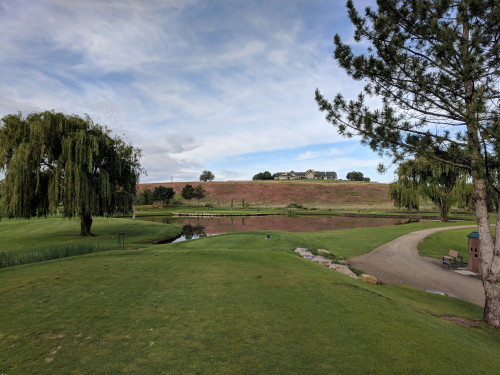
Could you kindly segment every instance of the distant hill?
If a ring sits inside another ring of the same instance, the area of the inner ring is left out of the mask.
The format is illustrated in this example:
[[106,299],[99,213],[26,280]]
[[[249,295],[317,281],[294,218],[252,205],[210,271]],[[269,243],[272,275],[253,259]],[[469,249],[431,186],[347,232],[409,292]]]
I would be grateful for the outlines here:
[[255,181],[202,182],[196,181],[194,182],[177,182],[147,183],[139,184],[138,190],[153,189],[160,185],[173,188],[175,192],[180,194],[181,190],[187,184],[195,185],[202,184],[207,193],[206,199],[202,199],[202,203],[220,204],[222,206],[230,206],[232,200],[235,207],[241,207],[242,200],[251,206],[270,207],[285,207],[291,204],[298,204],[308,208],[332,208],[340,206],[355,206],[392,207],[392,203],[388,196],[388,184],[375,183],[340,181]]

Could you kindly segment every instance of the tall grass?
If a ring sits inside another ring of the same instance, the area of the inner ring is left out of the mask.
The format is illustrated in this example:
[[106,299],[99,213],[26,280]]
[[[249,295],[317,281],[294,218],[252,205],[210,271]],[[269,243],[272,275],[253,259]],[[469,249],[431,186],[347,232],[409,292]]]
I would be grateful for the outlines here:
[[87,242],[85,243],[73,243],[47,249],[45,249],[33,252],[20,253],[0,252],[0,268],[39,262],[55,259],[70,257],[80,255],[88,254],[105,250],[103,247],[96,243],[91,243]]

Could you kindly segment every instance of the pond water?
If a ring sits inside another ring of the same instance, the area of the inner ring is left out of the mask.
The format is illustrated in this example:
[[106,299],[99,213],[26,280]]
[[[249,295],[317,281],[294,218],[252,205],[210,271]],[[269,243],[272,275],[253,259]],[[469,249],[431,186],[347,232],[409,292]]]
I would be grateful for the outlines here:
[[275,216],[225,216],[203,217],[164,217],[160,216],[140,217],[136,217],[136,219],[172,224],[183,228],[188,237],[193,238],[200,236],[243,231],[266,230],[279,230],[291,232],[311,232],[340,229],[383,226],[389,226],[406,221],[406,219],[400,218],[347,217],[331,216],[332,217],[320,216],[291,216],[277,215]]

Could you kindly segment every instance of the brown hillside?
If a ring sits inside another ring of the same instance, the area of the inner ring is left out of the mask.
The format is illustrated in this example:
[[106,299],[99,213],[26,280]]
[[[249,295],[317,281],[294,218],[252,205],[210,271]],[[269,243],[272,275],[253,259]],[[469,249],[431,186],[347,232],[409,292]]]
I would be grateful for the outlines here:
[[338,206],[374,206],[379,207],[393,206],[388,196],[388,185],[379,183],[349,182],[291,181],[240,181],[218,182],[172,182],[139,184],[139,192],[145,189],[153,189],[160,185],[173,188],[178,195],[187,183],[195,186],[201,183],[208,194],[202,202],[227,206],[234,202],[234,207],[240,207],[242,199],[251,206],[272,207],[285,207],[293,203],[309,208],[320,208],[325,207],[332,208]]

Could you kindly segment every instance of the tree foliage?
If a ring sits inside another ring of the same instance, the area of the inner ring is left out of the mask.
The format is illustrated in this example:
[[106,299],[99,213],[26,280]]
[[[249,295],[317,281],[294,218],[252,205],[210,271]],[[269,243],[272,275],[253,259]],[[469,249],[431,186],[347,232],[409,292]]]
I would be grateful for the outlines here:
[[205,172],[204,170],[200,176],[200,181],[211,181],[213,180],[215,176],[214,175],[211,171],[205,170]]
[[414,209],[419,211],[419,205],[421,194],[418,185],[415,180],[410,178],[406,179],[398,178],[398,180],[389,184],[388,194],[391,199],[396,207],[401,208],[403,207],[409,210],[410,214]]
[[138,194],[137,198],[138,204],[143,205],[151,205],[153,202],[153,193],[150,189],[146,189],[144,190]]
[[[316,89],[316,99],[320,109],[341,134],[348,137],[359,136],[362,142],[382,155],[392,156],[396,163],[408,158],[423,157],[463,169],[471,176],[474,189],[474,201],[481,247],[481,266],[486,299],[484,321],[500,328],[500,242],[494,242],[487,212],[488,190],[494,191],[497,202],[500,190],[496,184],[500,160],[500,115],[499,97],[500,47],[500,3],[496,0],[378,0],[376,9],[367,7],[363,17],[350,0],[346,3],[349,16],[354,26],[354,40],[370,47],[365,53],[358,54],[336,34],[334,56],[338,63],[352,79],[365,81],[364,91],[355,99],[347,100],[339,93],[331,103]],[[381,106],[370,110],[365,99],[366,95],[378,96]]]
[[448,221],[448,214],[453,204],[457,203],[459,199],[464,199],[464,208],[467,200],[469,190],[467,180],[468,177],[464,170],[450,165],[441,163],[423,158],[419,158],[415,160],[409,160],[401,164],[397,170],[398,179],[389,185],[389,194],[394,201],[394,204],[399,207],[414,208],[418,209],[419,198],[422,196],[430,199],[440,212],[440,219],[444,222]]
[[257,174],[253,176],[253,180],[273,180],[273,177],[269,171],[266,171],[258,173]]
[[370,178],[364,176],[362,172],[354,171],[347,173],[346,178],[347,180],[354,181],[362,181],[369,182],[370,180]]
[[173,188],[160,185],[161,186],[156,186],[154,190],[153,191],[153,200],[160,201],[162,206],[163,207],[168,204],[170,200],[174,198],[175,194]]
[[186,184],[182,190],[181,192],[181,196],[186,200],[191,201],[191,199],[195,198],[195,192],[194,187],[190,184]]
[[131,210],[141,169],[139,163],[140,151],[117,137],[113,137],[110,130],[103,126],[96,124],[88,117],[82,118],[78,116],[46,111],[32,114],[24,118],[21,114],[3,116],[0,125],[0,169],[5,171],[3,194],[0,204],[1,213],[9,217],[26,218],[54,214],[60,209],[65,217],[79,216],[81,220],[81,235],[91,235],[92,216],[102,216]]
[[204,189],[202,185],[198,185],[194,188],[193,197],[197,200],[199,205],[199,201],[205,197],[206,195],[206,190]]

